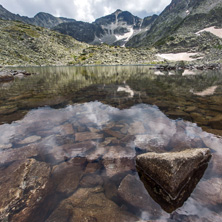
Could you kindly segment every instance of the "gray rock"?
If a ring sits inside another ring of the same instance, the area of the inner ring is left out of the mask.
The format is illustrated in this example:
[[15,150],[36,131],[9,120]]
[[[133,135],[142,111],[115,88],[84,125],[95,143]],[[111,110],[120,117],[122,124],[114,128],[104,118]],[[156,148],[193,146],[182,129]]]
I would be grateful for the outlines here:
[[205,148],[189,149],[181,152],[161,153],[148,153],[137,156],[136,161],[136,165],[139,175],[147,190],[154,200],[159,203],[164,210],[168,212],[171,212],[183,205],[184,201],[186,201],[199,181],[203,175],[208,165],[211,155],[210,150]]
[[13,75],[9,72],[11,71],[5,70],[1,70],[0,73],[0,82],[10,81],[14,79]]

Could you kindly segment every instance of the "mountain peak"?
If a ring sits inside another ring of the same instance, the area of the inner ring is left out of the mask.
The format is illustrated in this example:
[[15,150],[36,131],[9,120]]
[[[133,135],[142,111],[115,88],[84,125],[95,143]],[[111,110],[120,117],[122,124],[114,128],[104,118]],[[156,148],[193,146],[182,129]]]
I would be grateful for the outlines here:
[[43,17],[54,17],[54,16],[48,13],[42,12],[37,13],[34,17],[34,18]]
[[124,12],[120,9],[118,9],[113,13],[119,13]]

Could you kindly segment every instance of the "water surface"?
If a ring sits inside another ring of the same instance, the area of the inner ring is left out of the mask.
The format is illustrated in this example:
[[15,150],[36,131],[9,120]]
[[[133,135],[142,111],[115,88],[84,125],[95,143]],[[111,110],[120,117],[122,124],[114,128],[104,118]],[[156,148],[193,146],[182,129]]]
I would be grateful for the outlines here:
[[[17,79],[13,82],[1,84],[0,92],[0,150],[1,200],[0,208],[2,220],[7,221],[138,221],[221,221],[222,217],[221,206],[222,167],[221,162],[222,154],[221,123],[221,71],[190,73],[181,71],[173,73],[157,73],[145,66],[105,66],[103,67],[53,67],[31,68],[25,70],[40,73],[23,79]],[[135,165],[135,158],[138,154],[148,152],[167,152],[178,151],[190,148],[209,147],[214,155],[204,176],[190,197],[183,206],[171,214],[164,212],[159,205],[155,203],[146,191],[136,172]]]

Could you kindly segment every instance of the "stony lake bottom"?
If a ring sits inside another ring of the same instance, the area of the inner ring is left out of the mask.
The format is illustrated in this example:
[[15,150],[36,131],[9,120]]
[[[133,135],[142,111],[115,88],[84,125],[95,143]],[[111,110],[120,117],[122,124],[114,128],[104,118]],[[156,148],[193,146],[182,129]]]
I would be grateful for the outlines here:
[[[222,78],[222,70],[196,71],[185,70],[165,72],[151,70],[149,66],[95,66],[93,67],[53,67],[25,68],[28,72],[38,73],[27,77],[0,84],[0,221],[65,222],[71,221],[82,222],[106,221],[110,222],[169,221],[201,221],[222,221]],[[166,213],[149,195],[139,178],[135,166],[135,157],[139,154],[149,152],[168,152],[179,151],[191,148],[211,148],[212,158],[203,177],[191,195],[181,208],[170,214]]]

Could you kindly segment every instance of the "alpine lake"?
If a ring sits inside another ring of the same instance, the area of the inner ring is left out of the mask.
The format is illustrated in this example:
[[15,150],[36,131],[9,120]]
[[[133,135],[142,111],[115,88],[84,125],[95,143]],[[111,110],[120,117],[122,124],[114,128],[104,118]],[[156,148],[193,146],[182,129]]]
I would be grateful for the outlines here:
[[[0,83],[0,221],[29,222],[141,222],[147,221],[158,222],[222,222],[222,70],[204,70],[200,71],[183,70],[164,72],[151,69],[151,66],[102,66],[68,67],[29,67],[24,68],[27,72],[38,73],[24,78],[17,78],[13,81]],[[155,152],[159,153],[179,151],[194,148],[209,148],[212,154],[208,167],[199,183],[183,206],[171,213],[165,212],[149,195],[139,177],[135,165],[135,159],[137,155],[149,152]]]

